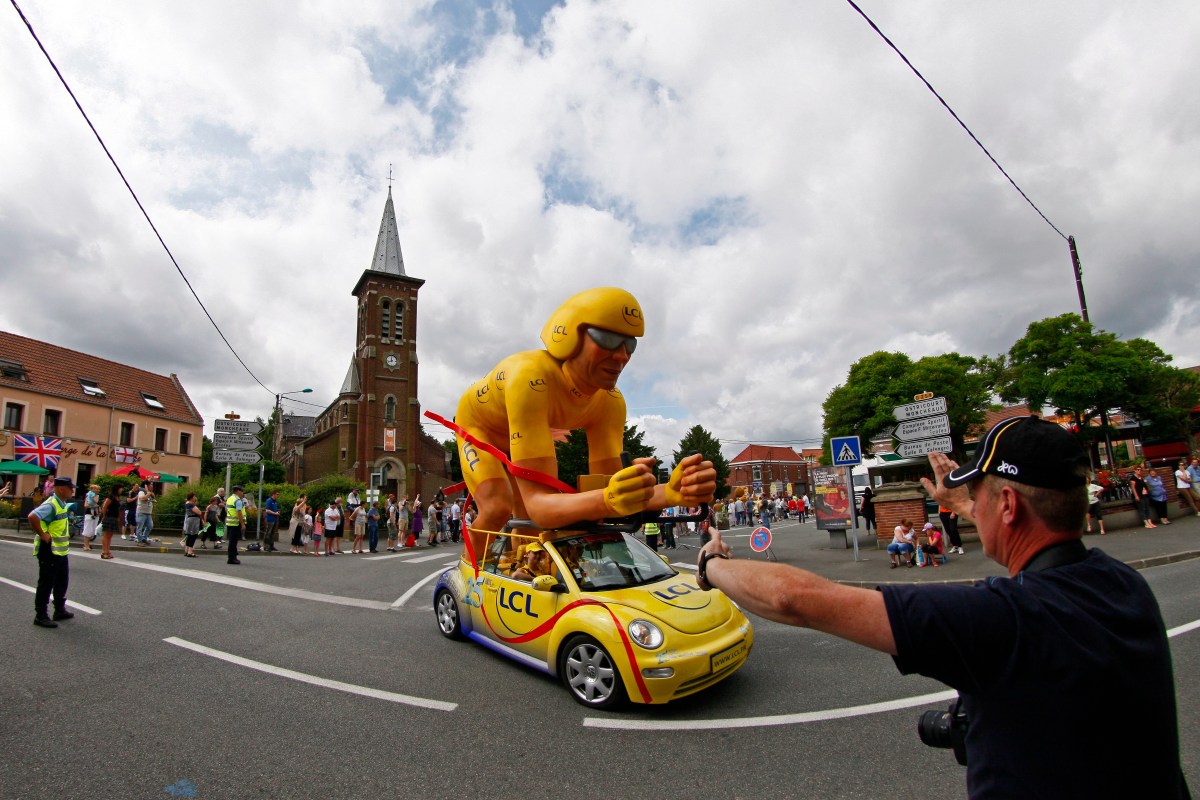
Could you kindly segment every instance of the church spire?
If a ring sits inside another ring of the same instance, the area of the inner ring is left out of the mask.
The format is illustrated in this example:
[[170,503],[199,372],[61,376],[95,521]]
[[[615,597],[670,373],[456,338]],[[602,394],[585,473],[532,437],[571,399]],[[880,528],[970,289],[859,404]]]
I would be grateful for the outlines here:
[[373,258],[369,270],[404,276],[405,275],[403,258],[398,237],[398,227],[396,221],[390,183]]

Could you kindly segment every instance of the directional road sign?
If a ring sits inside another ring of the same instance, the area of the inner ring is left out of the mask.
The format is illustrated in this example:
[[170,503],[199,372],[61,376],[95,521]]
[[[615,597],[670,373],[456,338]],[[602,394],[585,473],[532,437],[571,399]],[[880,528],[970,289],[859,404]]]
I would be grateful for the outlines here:
[[902,422],[894,429],[892,434],[895,438],[903,442],[907,442],[925,438],[950,436],[950,427],[948,415],[941,415]]
[[903,421],[947,413],[947,404],[944,397],[937,397],[932,399],[920,401],[895,407],[893,412],[896,420]]
[[214,462],[219,463],[256,464],[262,460],[262,456],[258,452],[251,450],[244,451],[232,450],[214,450],[212,456]]
[[214,448],[220,450],[255,450],[262,444],[261,440],[256,436],[228,433],[214,433],[212,440]]
[[913,458],[923,456],[933,452],[950,452],[952,448],[952,442],[949,436],[941,437],[901,443],[895,449],[896,454],[904,458]]
[[263,430],[263,424],[256,421],[218,419],[213,421],[214,431],[220,433],[247,434],[257,434]]
[[832,462],[834,466],[851,466],[858,465],[862,462],[860,437],[856,436],[846,436],[842,437],[831,437],[831,446]]

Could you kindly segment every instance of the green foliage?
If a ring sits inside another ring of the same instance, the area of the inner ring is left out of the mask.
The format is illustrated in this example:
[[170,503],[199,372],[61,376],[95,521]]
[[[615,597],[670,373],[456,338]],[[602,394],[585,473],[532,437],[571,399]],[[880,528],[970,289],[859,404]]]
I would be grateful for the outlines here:
[[224,473],[224,465],[215,463],[212,458],[213,454],[213,445],[212,440],[205,435],[202,439],[201,470],[201,477],[213,476]]
[[442,442],[443,447],[449,455],[449,478],[452,483],[456,483],[463,480],[460,459],[456,439],[452,438]]
[[990,387],[998,372],[998,362],[991,359],[982,360],[954,353],[923,357],[914,363],[906,354],[878,351],[859,360],[851,366],[846,383],[833,389],[823,405],[825,438],[821,463],[828,463],[830,436],[858,435],[866,446],[867,441],[895,426],[894,407],[912,402],[916,394],[927,391],[946,397],[954,450],[961,460],[963,437],[972,427],[981,423],[990,399]]
[[15,519],[19,517],[19,503],[5,500],[0,500],[0,518],[7,519]]
[[[566,440],[555,444],[556,456],[559,480],[575,487],[578,476],[591,473],[591,469],[588,457],[586,434],[581,428],[570,432]],[[631,458],[656,457],[654,449],[643,442],[645,434],[633,426],[626,425],[623,432],[623,450],[630,453]]]
[[693,425],[681,440],[677,450],[672,453],[673,464],[677,464],[689,452],[698,451],[708,460],[712,461],[717,473],[717,485],[716,498],[722,498],[729,494],[730,489],[727,484],[728,477],[730,471],[728,462],[722,455],[719,441],[700,425]]
[[[95,477],[93,482],[100,486],[100,497],[103,498],[110,495],[113,488],[119,486],[124,487],[127,491],[133,487],[139,485],[139,479],[129,476],[117,476],[106,474],[102,474]],[[83,493],[86,493],[86,487],[81,487]]]

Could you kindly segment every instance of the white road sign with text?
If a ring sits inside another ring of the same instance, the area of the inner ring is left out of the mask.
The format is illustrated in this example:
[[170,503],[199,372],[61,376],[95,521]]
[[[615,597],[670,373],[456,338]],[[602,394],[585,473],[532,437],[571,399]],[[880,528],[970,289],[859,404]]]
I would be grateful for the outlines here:
[[952,442],[949,436],[901,443],[895,449],[896,454],[904,458],[913,458],[923,456],[933,452],[950,452],[952,448]]

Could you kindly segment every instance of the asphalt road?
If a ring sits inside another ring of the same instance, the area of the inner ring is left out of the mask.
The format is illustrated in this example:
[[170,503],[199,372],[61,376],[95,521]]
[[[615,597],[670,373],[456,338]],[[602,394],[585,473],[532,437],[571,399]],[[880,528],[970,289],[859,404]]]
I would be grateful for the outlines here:
[[[575,704],[556,682],[468,643],[449,642],[438,633],[431,608],[431,577],[457,556],[449,547],[384,558],[345,555],[337,558],[245,557],[237,568],[216,557],[192,559],[149,552],[123,552],[110,562],[72,551],[72,601],[88,606],[54,632],[33,627],[31,588],[36,570],[27,545],[0,541],[0,612],[6,618],[0,686],[0,796],[7,798],[294,798],[518,796],[590,798],[682,796],[769,798],[962,797],[965,775],[950,753],[921,746],[914,727],[920,711],[946,706],[941,683],[897,674],[890,658],[826,635],[756,620],[756,647],[743,670],[708,692],[663,706],[598,714]],[[1200,777],[1200,629],[1172,637],[1184,765],[1195,788]],[[1200,619],[1200,559],[1145,570],[1171,629]],[[901,708],[845,710],[889,702]]]

